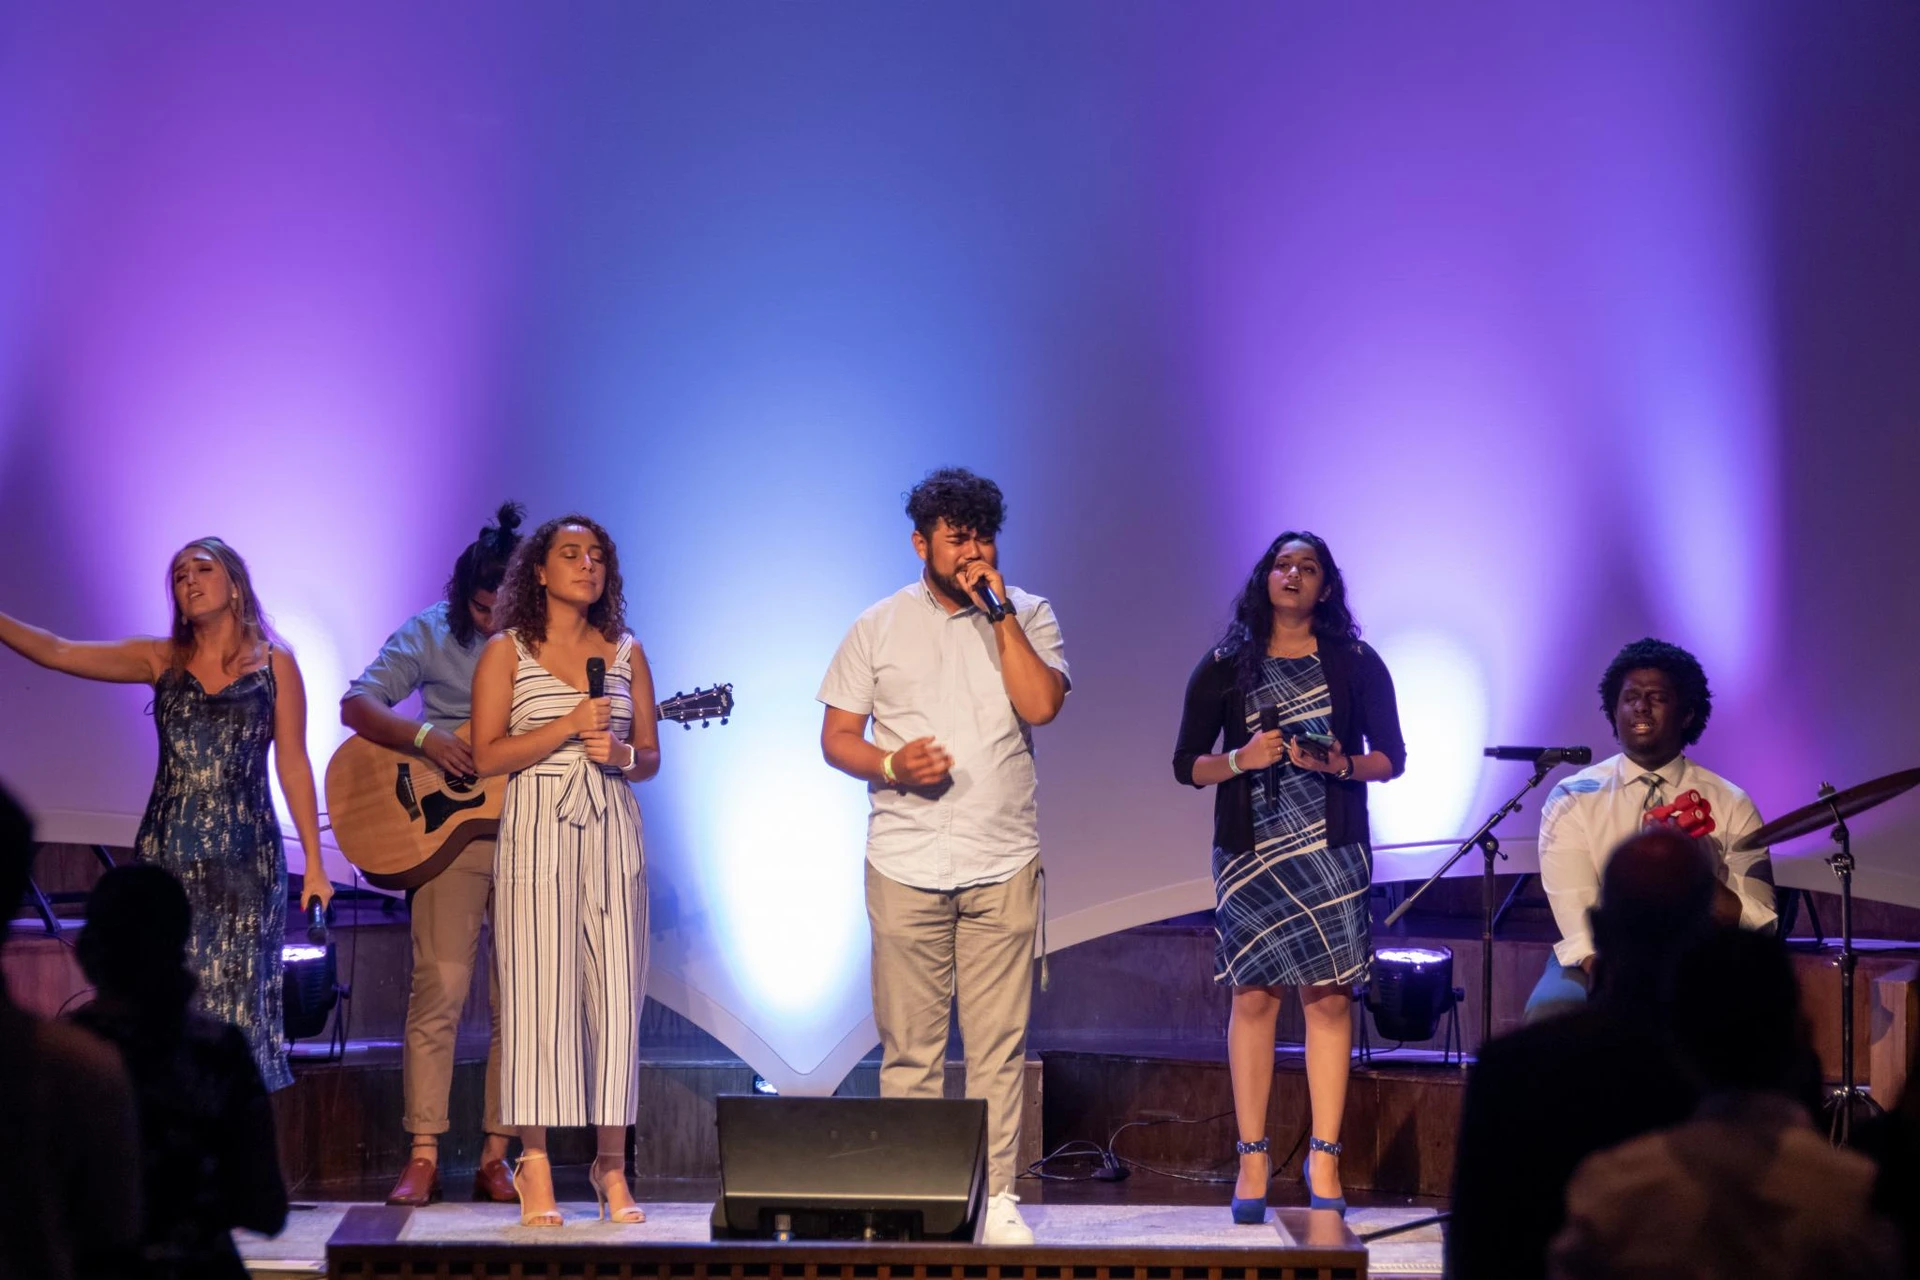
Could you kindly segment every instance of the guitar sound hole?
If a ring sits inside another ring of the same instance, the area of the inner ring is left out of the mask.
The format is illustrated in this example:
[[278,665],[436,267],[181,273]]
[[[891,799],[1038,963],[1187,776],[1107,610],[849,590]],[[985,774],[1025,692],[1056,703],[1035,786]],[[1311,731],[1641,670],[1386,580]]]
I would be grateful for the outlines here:
[[458,794],[464,794],[472,790],[477,783],[477,778],[472,776],[461,776],[457,777],[446,777],[445,784],[447,789]]

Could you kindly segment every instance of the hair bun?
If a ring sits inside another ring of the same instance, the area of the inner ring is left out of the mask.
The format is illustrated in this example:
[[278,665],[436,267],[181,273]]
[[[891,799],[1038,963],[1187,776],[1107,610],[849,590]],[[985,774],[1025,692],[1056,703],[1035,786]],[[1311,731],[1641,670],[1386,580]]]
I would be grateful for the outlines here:
[[509,535],[513,534],[523,522],[525,509],[520,503],[510,500],[502,503],[496,514],[495,525],[500,532]]

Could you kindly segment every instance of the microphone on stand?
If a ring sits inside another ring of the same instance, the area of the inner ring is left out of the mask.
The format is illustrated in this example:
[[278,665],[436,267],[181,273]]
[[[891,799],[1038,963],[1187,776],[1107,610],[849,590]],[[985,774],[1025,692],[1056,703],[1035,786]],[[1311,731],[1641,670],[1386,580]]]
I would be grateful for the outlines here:
[[1005,618],[1007,611],[1005,604],[997,595],[987,579],[983,576],[975,583],[973,590],[988,616],[990,623],[997,623]]
[[586,661],[586,673],[588,685],[588,698],[597,699],[605,696],[605,686],[606,664],[604,659],[594,655]]
[[1587,765],[1591,763],[1592,749],[1584,746],[1571,747],[1496,746],[1485,748],[1484,757],[1505,761],[1520,761],[1534,764],[1538,767],[1551,767],[1563,764]]

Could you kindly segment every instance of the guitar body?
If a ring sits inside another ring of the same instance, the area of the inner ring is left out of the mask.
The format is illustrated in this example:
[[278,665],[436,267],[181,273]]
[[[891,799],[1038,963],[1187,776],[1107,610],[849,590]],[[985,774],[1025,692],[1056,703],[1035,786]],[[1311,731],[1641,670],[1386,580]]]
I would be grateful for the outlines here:
[[[383,747],[355,734],[341,745],[328,763],[324,784],[330,825],[341,852],[373,886],[390,890],[413,890],[430,881],[455,860],[473,840],[496,838],[508,778],[450,778],[426,757]],[[655,706],[656,719],[690,729],[694,723],[727,722],[734,705],[731,684],[720,684],[688,694],[678,694]],[[463,740],[471,741],[468,723],[453,730]]]
[[[454,861],[472,841],[496,836],[507,778],[450,779],[427,758],[383,747],[357,735],[344,742],[327,765],[324,789],[333,833],[343,855],[377,888],[408,891],[426,883]],[[463,739],[469,738],[469,727],[464,723],[454,731]]]

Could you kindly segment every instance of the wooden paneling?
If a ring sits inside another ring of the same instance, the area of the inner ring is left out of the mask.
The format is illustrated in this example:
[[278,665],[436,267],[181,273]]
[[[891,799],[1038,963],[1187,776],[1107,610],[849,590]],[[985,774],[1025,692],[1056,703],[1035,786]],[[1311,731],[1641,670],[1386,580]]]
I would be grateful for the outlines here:
[[[1224,1058],[1060,1051],[1043,1054],[1046,1102],[1045,1145],[1049,1152],[1072,1140],[1103,1146],[1124,1124],[1150,1122],[1119,1132],[1112,1145],[1116,1155],[1152,1167],[1192,1175],[1229,1177],[1235,1166],[1231,1082]],[[1343,1137],[1342,1179],[1347,1188],[1418,1196],[1445,1196],[1450,1180],[1464,1074],[1458,1067],[1435,1066],[1356,1067],[1350,1081]],[[1274,1188],[1299,1187],[1308,1118],[1307,1080],[1297,1055],[1277,1061],[1269,1106],[1267,1131],[1274,1160]]]

